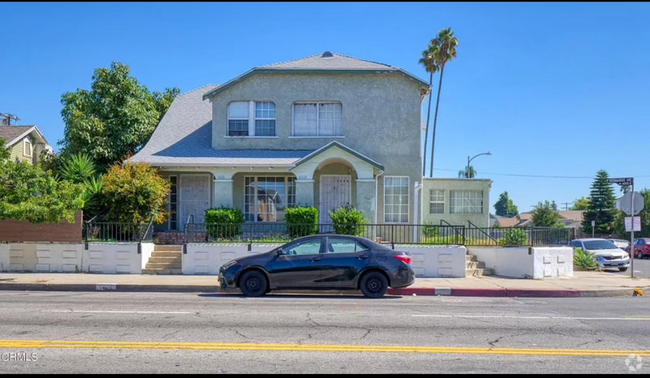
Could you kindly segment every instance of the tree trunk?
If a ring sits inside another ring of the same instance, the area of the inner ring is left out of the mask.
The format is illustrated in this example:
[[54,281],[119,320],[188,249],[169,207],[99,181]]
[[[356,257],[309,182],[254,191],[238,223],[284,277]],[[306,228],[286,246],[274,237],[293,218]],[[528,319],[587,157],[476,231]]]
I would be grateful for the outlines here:
[[432,90],[432,86],[433,72],[430,73],[429,90],[429,96],[427,116],[425,131],[425,132],[424,150],[422,164],[423,162],[423,177],[425,176],[426,172],[427,151],[427,147],[429,127],[429,122],[431,106],[432,95],[431,90]]
[[438,113],[442,82],[444,70],[444,64],[441,65],[439,84],[435,113],[434,114],[434,119],[432,135],[431,161],[430,166],[430,177],[433,177],[433,165],[434,161],[435,141],[436,130],[437,118]]

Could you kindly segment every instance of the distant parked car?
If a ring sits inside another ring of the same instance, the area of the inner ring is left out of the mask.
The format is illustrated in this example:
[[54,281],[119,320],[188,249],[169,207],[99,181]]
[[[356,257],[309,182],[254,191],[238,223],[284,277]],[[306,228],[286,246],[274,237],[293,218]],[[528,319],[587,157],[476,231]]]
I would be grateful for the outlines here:
[[630,241],[629,240],[619,239],[607,239],[610,240],[619,248],[627,251],[630,245]]
[[222,289],[239,288],[244,295],[254,297],[263,295],[272,290],[303,289],[314,290],[360,290],[366,297],[377,298],[384,296],[388,288],[401,288],[413,285],[416,276],[410,265],[412,257],[404,252],[397,251],[367,239],[346,235],[327,234],[302,237],[268,252],[244,257],[230,261],[220,267],[218,278]]
[[[650,238],[638,238],[640,239],[635,239],[634,244],[634,257],[639,259],[650,258]],[[630,253],[630,248],[629,245],[626,249],[627,252]]]
[[576,239],[571,242],[571,247],[580,248],[584,251],[587,251],[595,255],[598,266],[601,269],[617,269],[620,271],[626,271],[630,264],[630,258],[628,254],[616,246],[610,239],[592,238],[586,238],[582,239]]

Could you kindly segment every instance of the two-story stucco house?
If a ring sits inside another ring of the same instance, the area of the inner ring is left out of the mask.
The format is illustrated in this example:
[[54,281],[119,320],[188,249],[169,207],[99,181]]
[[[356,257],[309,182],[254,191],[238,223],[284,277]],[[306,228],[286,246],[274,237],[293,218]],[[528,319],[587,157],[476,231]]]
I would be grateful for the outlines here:
[[29,162],[33,164],[37,164],[39,160],[41,152],[45,150],[51,152],[52,148],[48,143],[45,138],[36,126],[6,125],[0,124],[0,138],[5,139],[5,147],[10,149],[10,159]]
[[319,207],[322,223],[329,222],[329,210],[349,204],[362,211],[370,223],[414,223],[414,184],[422,181],[421,130],[422,103],[428,92],[428,83],[400,68],[326,52],[302,59],[255,68],[221,85],[209,85],[179,96],[175,99],[147,144],[132,158],[132,162],[145,162],[157,167],[173,183],[168,205],[171,215],[165,230],[182,230],[191,215],[194,223],[202,223],[206,208],[224,206],[237,207],[243,210],[247,222],[283,222],[286,208],[299,204]]

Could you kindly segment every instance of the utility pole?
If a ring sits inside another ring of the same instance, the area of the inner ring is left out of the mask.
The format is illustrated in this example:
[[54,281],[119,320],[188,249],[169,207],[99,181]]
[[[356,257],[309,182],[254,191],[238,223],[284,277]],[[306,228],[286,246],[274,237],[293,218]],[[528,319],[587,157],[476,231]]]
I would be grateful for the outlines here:
[[568,211],[568,205],[573,203],[574,202],[568,203],[570,202],[564,202],[566,203],[562,203],[560,204],[564,204],[565,208],[565,211]]
[[16,116],[12,114],[4,113],[0,113],[0,117],[6,118],[5,119],[6,125],[9,126],[11,125],[11,120],[19,121],[21,119]]

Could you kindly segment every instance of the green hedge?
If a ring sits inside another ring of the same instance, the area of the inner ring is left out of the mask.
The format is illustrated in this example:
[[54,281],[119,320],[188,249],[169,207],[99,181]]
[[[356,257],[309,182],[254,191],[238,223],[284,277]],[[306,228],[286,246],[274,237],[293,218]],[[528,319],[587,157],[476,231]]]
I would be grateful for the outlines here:
[[339,234],[360,236],[364,234],[365,230],[365,225],[368,223],[360,210],[354,209],[350,204],[329,212],[329,215],[332,220],[335,233]]
[[206,209],[204,221],[205,222],[208,235],[213,238],[231,238],[240,234],[242,226],[245,220],[243,212],[237,208],[222,207],[218,208]]
[[319,212],[317,208],[313,207],[296,206],[294,207],[287,208],[285,214],[285,220],[288,233],[293,238],[316,234],[318,230]]

